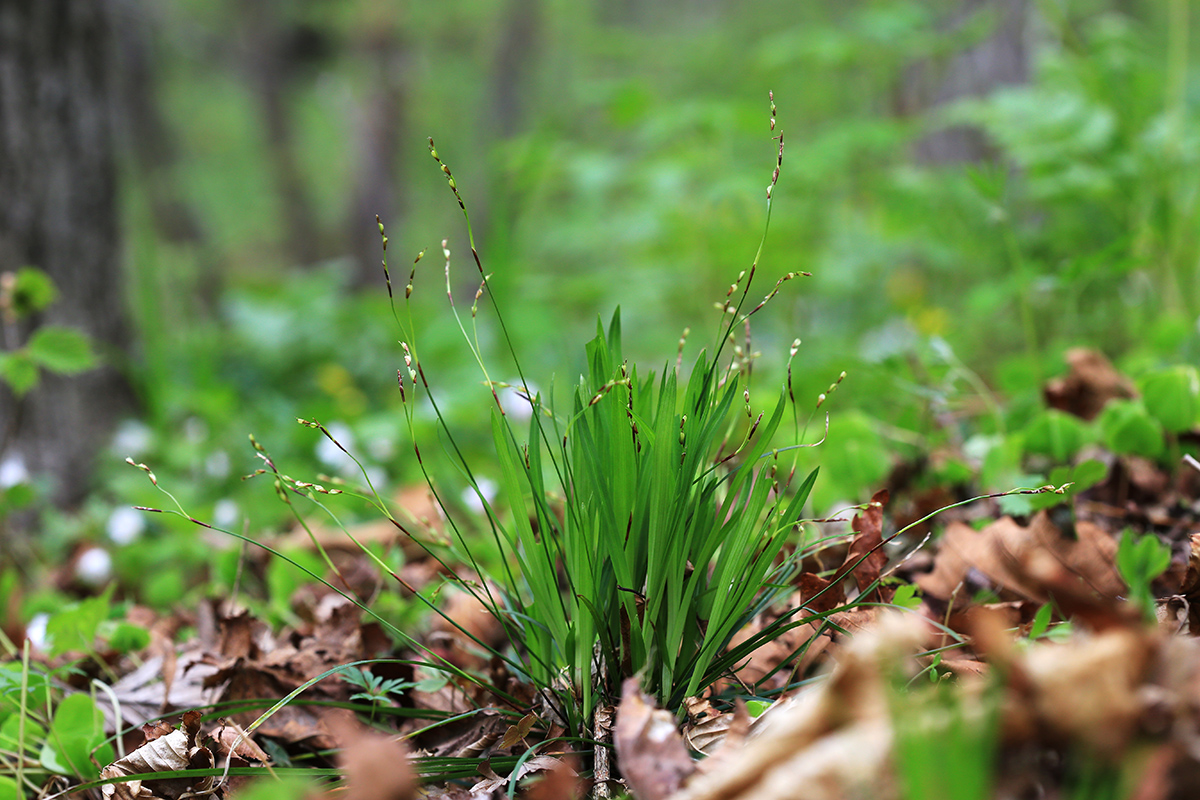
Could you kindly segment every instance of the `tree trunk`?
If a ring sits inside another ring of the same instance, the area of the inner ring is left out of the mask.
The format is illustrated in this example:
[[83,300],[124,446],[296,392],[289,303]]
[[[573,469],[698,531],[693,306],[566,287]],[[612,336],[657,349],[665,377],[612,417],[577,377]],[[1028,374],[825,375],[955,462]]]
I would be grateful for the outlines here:
[[[903,77],[896,96],[896,111],[902,115],[916,114],[963,98],[984,96],[1002,86],[1028,83],[1031,71],[1030,22],[1032,10],[1028,0],[963,0],[959,9],[943,22],[947,34],[962,30],[982,14],[990,14],[993,24],[990,35],[966,48],[937,57],[925,59],[909,68]],[[953,126],[931,132],[916,144],[915,155],[920,162],[932,164],[979,161],[991,156],[991,148],[982,133],[973,127]]]
[[[34,326],[47,322],[76,328],[89,336],[102,355],[117,354],[128,346],[129,336],[119,273],[119,241],[115,167],[110,130],[110,68],[114,41],[108,0],[0,0],[0,271],[12,271],[29,264],[47,272],[59,289],[59,299],[36,319],[28,320],[19,335],[23,340]],[[54,479],[54,500],[69,506],[83,499],[94,457],[118,416],[132,407],[132,395],[125,380],[109,366],[71,377],[43,374],[40,384],[20,401],[0,384],[0,460],[19,457],[31,474],[46,473]]]

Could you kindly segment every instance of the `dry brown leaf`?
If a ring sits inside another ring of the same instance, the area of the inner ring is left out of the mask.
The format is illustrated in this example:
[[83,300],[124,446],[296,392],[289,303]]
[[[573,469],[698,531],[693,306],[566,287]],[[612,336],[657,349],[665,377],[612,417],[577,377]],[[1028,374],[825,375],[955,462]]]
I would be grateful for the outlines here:
[[1104,355],[1097,351],[1083,348],[1074,348],[1067,351],[1065,358],[1070,370],[1068,375],[1048,382],[1043,391],[1048,405],[1088,420],[1094,419],[1109,400],[1117,398],[1131,398],[1137,395],[1132,381],[1116,370]]
[[[101,779],[105,779],[197,768],[211,768],[216,764],[213,754],[199,742],[201,713],[197,711],[190,711],[184,714],[182,727],[176,730],[167,725],[146,726],[147,741],[133,752],[105,767],[100,773]],[[102,786],[102,796],[108,800],[173,800],[188,792],[205,793],[214,786],[215,778],[210,776],[196,779],[186,778],[151,780],[136,779]]]
[[727,749],[734,750],[740,747],[751,729],[762,716],[752,720],[743,701],[738,699],[732,712],[719,713],[706,701],[701,701],[705,708],[693,718],[693,709],[689,707],[689,721],[683,727],[684,740],[691,750],[701,752],[710,757],[697,763],[697,769],[704,772],[719,767],[722,760],[719,755]]
[[407,748],[395,737],[382,734],[354,724],[338,728],[338,739],[341,747],[339,761],[346,774],[346,792],[340,795],[341,800],[410,800],[418,795],[418,778],[409,760]]
[[796,798],[890,797],[891,732],[881,669],[904,662],[932,632],[924,621],[909,615],[884,615],[874,629],[850,640],[839,664],[828,680],[784,703],[776,704],[738,750],[720,753],[726,768],[696,775],[672,800],[785,800]]
[[552,759],[554,763],[547,769],[543,770],[539,779],[532,783],[524,793],[525,800],[577,800],[583,795],[583,785],[573,765],[562,759]]
[[[1102,596],[1115,597],[1123,593],[1125,588],[1114,565],[1116,543],[1112,536],[1091,522],[1081,521],[1076,526],[1076,539],[1067,538],[1051,521],[1047,513],[1036,514],[1028,526],[1022,526],[1010,517],[1004,517],[977,531],[962,522],[951,523],[942,538],[933,571],[916,577],[915,581],[927,595],[947,602],[965,589],[967,598],[975,588],[991,588],[1015,597],[1041,603],[1048,599],[1047,589],[1062,590],[1064,581],[1081,585]],[[1056,564],[1062,577],[1048,584],[1045,578],[1046,564]],[[1041,575],[1035,578],[1029,574],[1032,565],[1038,563]]]
[[677,729],[674,717],[670,712],[656,708],[652,698],[642,692],[636,679],[630,678],[624,682],[614,730],[614,743],[621,772],[637,800],[662,800],[672,795],[696,768]]
[[855,516],[852,522],[852,528],[857,534],[852,540],[844,563],[834,581],[848,573],[852,575],[860,593],[864,591],[879,578],[887,562],[887,557],[882,548],[882,535],[883,507],[888,502],[889,494],[886,489],[876,493],[865,510]]
[[520,767],[508,776],[500,776],[485,762],[478,771],[485,776],[483,780],[477,782],[470,790],[470,797],[474,800],[504,797],[509,783],[517,783],[527,776],[545,772],[552,784],[541,791],[551,794],[544,795],[555,799],[568,798],[573,795],[552,794],[562,787],[578,788],[578,776],[574,769],[561,759],[553,756],[542,755],[528,759],[522,763]]

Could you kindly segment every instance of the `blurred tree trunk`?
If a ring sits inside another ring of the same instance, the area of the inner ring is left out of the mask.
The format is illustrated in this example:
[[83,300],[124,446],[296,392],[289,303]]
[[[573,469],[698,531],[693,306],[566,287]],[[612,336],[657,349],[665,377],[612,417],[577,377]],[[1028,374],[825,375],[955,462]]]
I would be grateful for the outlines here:
[[402,152],[419,152],[421,141],[410,141],[407,135],[411,61],[409,45],[403,34],[390,32],[386,25],[381,24],[363,32],[358,46],[371,69],[372,89],[367,102],[362,106],[357,128],[361,133],[358,150],[361,159],[347,223],[350,251],[355,263],[355,284],[360,287],[383,287],[381,239],[375,221],[377,214],[389,228],[391,237],[397,237],[403,229],[405,212],[403,198],[393,188],[404,183],[403,160],[397,156]]
[[289,102],[294,82],[300,74],[300,67],[325,46],[319,31],[293,23],[286,15],[288,4],[277,0],[252,0],[233,4],[240,17],[245,70],[262,114],[271,172],[279,195],[284,219],[284,250],[293,265],[300,266],[313,264],[324,257],[316,211],[310,198],[295,150],[293,121]]
[[[1030,25],[1032,10],[1029,0],[962,0],[957,9],[944,20],[943,27],[949,34],[966,29],[979,21],[981,15],[990,15],[990,30],[983,38],[962,48],[915,63],[905,73],[897,90],[895,105],[897,113],[907,117],[963,98],[986,95],[1002,86],[1023,84],[1029,81],[1031,69]],[[931,132],[917,142],[915,154],[919,161],[930,164],[981,161],[991,155],[989,144],[981,132],[967,126],[953,126]]]
[[[536,73],[542,54],[544,13],[542,0],[508,0],[492,64],[488,95],[491,99],[486,130],[493,152],[496,145],[521,133],[527,128],[531,107],[537,106]],[[482,249],[490,237],[503,249],[510,238],[513,221],[509,212],[508,189],[507,185],[493,185],[489,190],[473,202],[472,218],[475,228],[477,245]],[[504,169],[492,169],[492,175],[504,175]]]
[[[119,271],[120,250],[115,168],[110,127],[110,86],[114,40],[108,0],[0,0],[0,272],[31,265],[47,271],[59,289],[59,300],[30,324],[57,323],[86,332],[105,356],[125,350],[129,337]],[[54,500],[70,506],[84,497],[93,457],[119,415],[132,408],[132,395],[125,380],[109,366],[70,378],[44,374],[38,387],[18,402],[4,385],[0,387],[0,458],[20,457],[31,473],[49,473],[55,480]]]

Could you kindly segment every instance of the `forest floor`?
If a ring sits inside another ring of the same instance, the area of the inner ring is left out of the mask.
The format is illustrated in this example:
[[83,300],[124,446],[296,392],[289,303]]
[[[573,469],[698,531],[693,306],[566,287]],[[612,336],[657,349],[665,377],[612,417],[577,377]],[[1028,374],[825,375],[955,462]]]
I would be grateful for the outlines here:
[[[1076,461],[1103,465],[1070,491],[988,497],[919,521],[970,496],[968,488],[927,482],[930,460],[898,466],[870,503],[821,525],[831,544],[803,561],[787,603],[763,612],[738,639],[748,638],[790,609],[803,608],[808,620],[763,646],[702,697],[690,698],[678,713],[662,710],[631,681],[597,712],[588,742],[572,739],[527,684],[471,640],[505,647],[505,629],[475,598],[449,587],[435,594],[448,618],[420,628],[420,646],[464,671],[487,678],[477,685],[415,666],[415,648],[398,649],[382,629],[329,584],[306,584],[290,598],[294,623],[278,631],[230,597],[164,615],[134,606],[128,620],[151,631],[150,645],[137,654],[103,656],[103,670],[84,662],[69,682],[85,691],[91,677],[110,676],[109,730],[119,714],[124,737],[101,777],[125,780],[88,790],[89,796],[176,800],[215,792],[383,800],[387,798],[618,797],[627,792],[639,800],[831,798],[1135,797],[1141,800],[1194,797],[1200,789],[1200,484],[1200,469],[1092,449]],[[444,567],[412,551],[396,583],[339,530],[288,533],[296,546],[320,541],[338,568],[327,579],[367,603],[382,592],[412,593],[444,580]],[[1062,409],[1086,417],[1120,389],[1113,377],[1075,373],[1047,394]],[[259,772],[329,778],[344,773],[342,789],[312,784],[249,784]],[[385,523],[350,529],[359,541],[395,540],[396,529]],[[354,681],[330,670],[379,658]],[[129,781],[149,771],[194,770],[171,779]],[[429,501],[411,488],[399,499],[410,506]],[[519,703],[489,695],[483,684],[501,687]],[[1170,547],[1165,571],[1151,563]],[[44,795],[69,788],[52,780]],[[43,662],[61,668],[69,654]]]

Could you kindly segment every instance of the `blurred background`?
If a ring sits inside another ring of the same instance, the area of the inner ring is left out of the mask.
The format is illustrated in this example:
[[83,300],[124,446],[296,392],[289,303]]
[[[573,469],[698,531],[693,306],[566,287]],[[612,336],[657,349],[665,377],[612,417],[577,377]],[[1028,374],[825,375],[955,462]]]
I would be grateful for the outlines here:
[[[341,452],[295,418],[321,419],[389,494],[418,480],[394,379],[402,358],[384,284],[377,213],[387,227],[392,280],[399,294],[419,250],[412,305],[425,370],[466,447],[487,451],[488,392],[449,312],[441,240],[448,240],[454,297],[464,313],[479,283],[459,209],[427,147],[433,137],[467,204],[480,254],[525,370],[542,387],[571,385],[597,321],[621,305],[628,355],[649,370],[672,361],[685,326],[692,352],[713,341],[725,292],[759,247],[777,145],[768,126],[771,90],[787,147],[753,299],[785,272],[807,270],[755,318],[756,382],[773,393],[794,338],[803,340],[792,369],[798,403],[806,407],[841,374],[817,504],[863,501],[895,465],[948,446],[983,458],[999,432],[1019,429],[1040,406],[1043,381],[1064,371],[1063,351],[1080,344],[1101,350],[1128,372],[1200,358],[1200,92],[1192,0],[857,0],[835,3],[615,0],[611,2],[326,0],[6,0],[0,4],[0,255],[3,356],[0,360],[0,541],[12,563],[62,563],[87,542],[118,553],[117,569],[140,576],[147,601],[176,599],[218,555],[196,529],[128,508],[168,503],[125,458],[148,464],[193,516],[248,533],[277,529],[289,515],[267,483],[241,480],[260,465],[246,438],[252,432],[289,475],[358,474]],[[486,302],[478,324],[493,378],[515,375]]]

